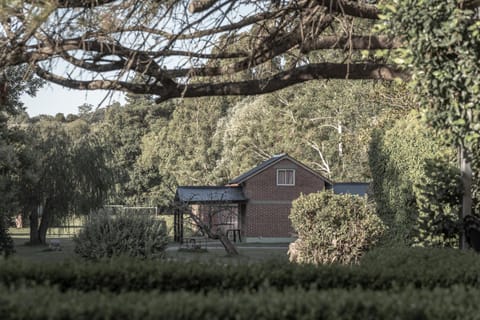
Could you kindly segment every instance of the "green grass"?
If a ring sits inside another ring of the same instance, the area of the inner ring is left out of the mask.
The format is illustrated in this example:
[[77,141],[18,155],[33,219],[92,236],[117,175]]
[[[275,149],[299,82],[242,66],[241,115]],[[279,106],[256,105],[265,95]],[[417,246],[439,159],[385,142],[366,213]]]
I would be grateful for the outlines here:
[[[259,262],[272,259],[288,262],[286,245],[270,244],[256,244],[241,244],[237,245],[240,255],[236,257],[227,256],[225,251],[221,246],[209,247],[206,252],[186,252],[177,250],[173,247],[167,251],[167,258],[170,259],[184,261],[212,261],[228,263],[242,263]],[[15,257],[19,259],[43,263],[58,262],[70,259],[79,259],[74,252],[73,233],[78,229],[72,228],[55,228],[47,234],[47,243],[52,240],[59,241],[62,251],[51,251],[48,246],[31,246],[27,244],[29,237],[29,229],[25,228],[17,229],[12,227],[9,231],[14,241],[16,253]],[[177,247],[177,244],[171,244],[171,246]]]
[[287,248],[274,248],[270,247],[266,248],[258,247],[244,247],[238,246],[239,256],[233,257],[227,255],[224,249],[220,247],[207,249],[207,252],[188,252],[175,250],[167,251],[167,258],[183,261],[199,261],[206,262],[211,261],[229,263],[241,263],[260,262],[270,260],[275,260],[287,262],[288,261]]
[[29,238],[29,229],[27,228],[16,229],[12,227],[9,231],[14,242],[16,253],[14,257],[25,260],[46,263],[63,261],[67,259],[75,258],[74,251],[74,246],[72,238],[74,234],[70,233],[62,233],[58,232],[54,234],[50,231],[47,235],[47,242],[52,240],[59,241],[62,250],[58,251],[51,251],[48,246],[40,245],[32,246],[28,244]]

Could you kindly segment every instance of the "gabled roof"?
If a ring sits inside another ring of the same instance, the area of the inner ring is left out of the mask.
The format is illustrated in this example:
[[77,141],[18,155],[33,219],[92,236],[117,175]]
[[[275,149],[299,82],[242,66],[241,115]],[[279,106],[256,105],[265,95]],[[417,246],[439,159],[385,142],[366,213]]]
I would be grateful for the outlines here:
[[248,199],[244,195],[241,187],[221,186],[181,186],[177,188],[175,197],[175,201],[177,201],[191,204],[212,203],[237,203],[246,202]]
[[318,177],[325,181],[326,185],[334,185],[331,181],[315,171],[298,161],[291,157],[285,153],[280,154],[272,156],[271,158],[261,163],[257,166],[253,168],[241,175],[230,181],[227,185],[237,185],[249,179],[263,171],[282,160],[287,159],[299,166],[300,166]]

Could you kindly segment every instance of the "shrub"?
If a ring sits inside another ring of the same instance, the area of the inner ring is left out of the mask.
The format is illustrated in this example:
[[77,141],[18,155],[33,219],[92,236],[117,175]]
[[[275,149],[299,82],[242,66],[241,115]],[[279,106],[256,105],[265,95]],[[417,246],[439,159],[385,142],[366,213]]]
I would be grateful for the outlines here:
[[[456,162],[456,151],[443,143],[444,137],[436,133],[422,121],[417,111],[412,111],[404,118],[397,120],[389,129],[379,129],[375,130],[370,143],[369,160],[373,181],[373,192],[378,214],[389,228],[388,241],[392,244],[397,244],[429,246],[456,246],[459,231],[457,218],[462,190],[459,178],[460,174]],[[474,177],[473,186],[474,205],[480,203],[477,191],[480,185],[478,177]],[[474,165],[473,172],[478,171]]]
[[299,263],[340,263],[345,264],[356,263],[363,253],[377,242],[385,231],[385,227],[380,219],[375,215],[374,210],[365,197],[349,195],[336,195],[331,192],[320,192],[301,197],[294,201],[290,217],[294,228],[298,234],[299,238],[291,247],[289,251],[290,260]]
[[461,209],[462,187],[461,175],[459,169],[452,165],[438,160],[433,160],[427,159],[424,166],[425,176],[420,179],[420,183],[417,186],[417,193],[418,217],[415,232],[415,244],[423,246],[454,247],[458,246],[460,233],[463,228],[459,215]]
[[73,291],[63,292],[53,287],[22,288],[15,291],[0,286],[0,318],[5,320],[10,319],[184,319],[273,319],[420,319],[448,320],[453,319],[478,319],[478,301],[480,297],[480,290],[461,286],[450,288],[437,288],[433,290],[418,290],[411,287],[401,291],[373,291],[356,288],[349,290],[306,290],[290,289],[283,291],[267,289],[257,293],[241,292],[215,292],[206,293],[177,292],[162,294],[155,292],[126,292],[115,294],[96,291],[86,293]]
[[345,289],[361,288],[371,290],[386,290],[407,288],[411,286],[424,289],[449,288],[456,286],[467,286],[480,290],[480,256],[472,251],[461,251],[448,248],[375,248],[364,255],[357,265],[332,265],[293,264],[274,262],[230,265],[205,263],[197,261],[164,261],[160,264],[154,260],[137,261],[138,259],[125,257],[93,262],[68,261],[61,263],[43,264],[11,259],[0,263],[0,285],[16,290],[25,287],[33,287],[42,285],[55,287],[64,292],[73,290],[86,292],[95,291],[118,293],[129,291],[149,291],[164,292],[185,291],[203,293],[214,291],[257,292],[267,288],[273,288],[281,291],[289,288],[310,290]]
[[123,255],[144,258],[154,258],[163,256],[167,243],[167,231],[165,222],[148,215],[137,215],[125,213],[110,215],[106,213],[98,213],[89,216],[83,229],[74,239],[75,247],[75,253],[87,259],[97,260],[103,258]]

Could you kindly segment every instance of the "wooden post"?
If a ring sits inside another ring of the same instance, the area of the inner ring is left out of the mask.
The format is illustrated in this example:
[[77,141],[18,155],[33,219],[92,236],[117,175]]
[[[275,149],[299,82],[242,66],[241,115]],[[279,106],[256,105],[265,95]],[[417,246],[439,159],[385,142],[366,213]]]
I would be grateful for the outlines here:
[[178,209],[175,209],[174,212],[174,242],[178,242],[178,213]]
[[239,217],[239,222],[240,236],[242,240],[242,242],[246,242],[246,204],[244,203],[242,203],[238,205],[239,207],[239,213],[238,211]]
[[[463,219],[468,216],[472,214],[472,171],[470,161],[468,158],[467,152],[462,145],[459,151],[461,176],[463,188],[463,195],[462,200],[461,215],[460,217],[463,223]],[[461,250],[466,249],[469,247],[466,239],[464,230],[462,230],[460,234],[460,241],[459,246]]]
[[179,241],[182,245],[184,238],[184,232],[183,234],[184,229],[183,226],[184,222],[183,211],[180,211],[179,209]]

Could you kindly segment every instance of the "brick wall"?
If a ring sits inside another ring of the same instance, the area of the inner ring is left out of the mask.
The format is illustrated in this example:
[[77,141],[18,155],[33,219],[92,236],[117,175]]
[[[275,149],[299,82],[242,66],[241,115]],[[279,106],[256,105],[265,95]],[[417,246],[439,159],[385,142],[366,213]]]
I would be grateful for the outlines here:
[[[243,189],[245,196],[250,200],[246,206],[245,229],[246,237],[290,237],[293,231],[288,217],[291,207],[291,203],[294,199],[298,198],[301,193],[307,194],[325,189],[325,181],[318,176],[289,160],[284,159],[249,179],[243,183]],[[295,186],[277,186],[276,179],[277,169],[295,169]]]
[[247,205],[246,226],[245,235],[248,237],[291,237],[294,232],[288,217],[290,212],[291,204],[274,204],[266,205],[254,204],[252,205]]

